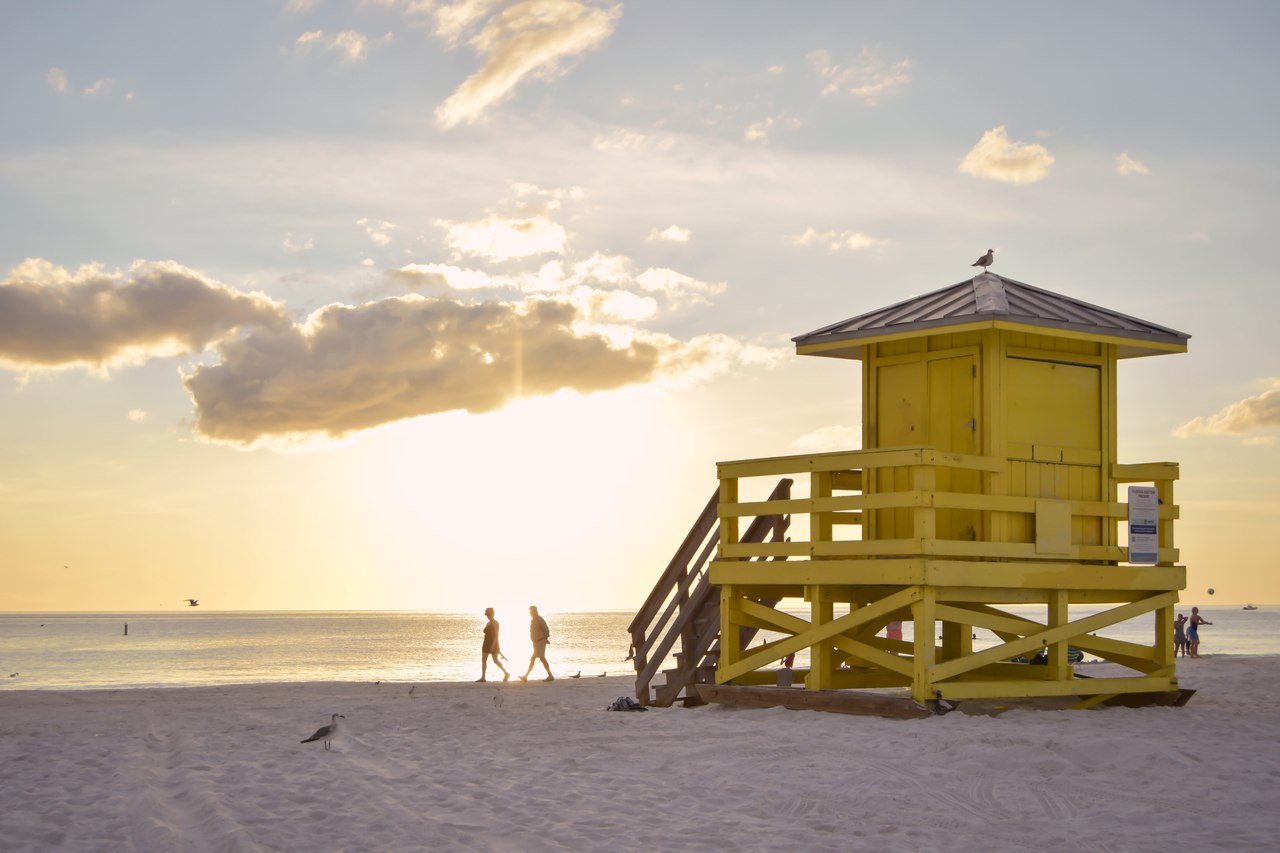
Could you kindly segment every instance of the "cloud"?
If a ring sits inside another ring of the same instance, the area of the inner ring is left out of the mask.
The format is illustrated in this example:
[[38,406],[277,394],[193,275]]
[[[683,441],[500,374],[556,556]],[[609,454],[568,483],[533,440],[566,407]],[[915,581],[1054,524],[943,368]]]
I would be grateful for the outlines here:
[[722,282],[704,282],[689,276],[667,268],[650,268],[635,277],[635,281],[643,290],[662,294],[674,308],[692,304],[709,304],[710,297],[722,294],[728,286]]
[[984,133],[981,139],[965,157],[959,167],[960,171],[978,177],[1015,184],[1033,183],[1044,179],[1055,159],[1044,146],[1037,143],[1023,143],[1009,140],[1005,126],[999,126]]
[[[1262,381],[1268,389],[1259,394],[1229,405],[1209,417],[1196,417],[1176,429],[1173,433],[1178,437],[1187,438],[1197,435],[1237,435],[1280,427],[1280,377],[1271,377]],[[1246,440],[1249,444],[1269,444],[1267,435],[1262,441]]]
[[648,319],[656,314],[655,296],[660,298],[664,306],[671,309],[710,303],[710,298],[722,294],[728,286],[722,282],[705,282],[671,269],[650,267],[637,274],[630,258],[620,255],[605,255],[598,253],[575,263],[566,271],[564,263],[558,260],[545,262],[537,271],[495,275],[485,271],[437,263],[414,263],[384,272],[388,278],[411,290],[472,291],[490,288],[529,294],[564,294],[593,319],[602,312],[612,317],[633,320]]
[[55,66],[50,68],[46,75],[46,79],[50,86],[56,91],[60,93],[66,93],[69,89],[69,80],[65,72],[60,68]]
[[358,32],[348,30],[336,34],[331,38],[328,47],[342,54],[342,62],[353,63],[363,60],[367,54],[367,37]]
[[322,29],[303,33],[295,41],[295,50],[300,54],[306,55],[314,46],[322,46],[340,55],[340,61],[344,64],[350,64],[364,60],[367,56],[368,38],[359,32],[350,30],[340,32],[327,37]]
[[749,125],[744,132],[744,141],[759,141],[767,139],[769,131],[772,127],[775,121],[774,117],[768,117]]
[[656,228],[652,229],[647,238],[648,241],[656,241],[686,243],[690,241],[691,237],[691,233],[689,229],[674,224],[664,229],[660,230]]
[[875,238],[858,231],[828,231],[820,232],[811,226],[802,233],[788,238],[793,244],[806,247],[813,246],[825,246],[829,252],[846,251],[860,251],[880,248],[888,244],[888,240]]
[[[65,71],[59,67],[50,67],[46,75],[46,81],[56,91],[64,94],[71,91],[71,82]],[[91,85],[82,89],[80,93],[82,97],[95,97],[108,94],[114,86],[114,81],[107,79],[98,79]],[[126,100],[133,100],[134,94],[130,91],[126,96]]]
[[196,406],[195,430],[207,439],[246,445],[272,440],[321,435],[334,438],[401,419],[458,410],[480,413],[494,410],[521,396],[550,394],[565,388],[585,394],[657,379],[684,380],[768,356],[726,338],[697,339],[684,343],[660,334],[634,332],[621,344],[597,330],[582,327],[580,313],[566,301],[535,299],[522,302],[466,304],[446,299],[430,299],[414,294],[354,306],[333,304],[317,311],[304,324],[258,328],[217,345],[218,363],[197,365],[182,380]]
[[798,119],[789,117],[784,113],[776,116],[769,116],[751,124],[745,130],[743,136],[744,141],[751,142],[767,141],[770,135],[775,128],[794,130],[800,127],[803,123]]
[[481,219],[468,222],[437,221],[438,225],[446,229],[445,242],[460,256],[483,257],[493,261],[501,261],[549,253],[562,254],[567,240],[567,232],[562,226],[543,215],[515,218],[491,214]]
[[1139,174],[1144,176],[1149,174],[1149,169],[1142,163],[1130,157],[1125,151],[1116,157],[1116,165],[1117,173],[1121,175]]
[[289,13],[299,13],[306,12],[317,6],[320,0],[287,0],[284,10]]
[[307,31],[296,38],[295,43],[295,48],[301,52],[306,52],[314,45],[323,43],[324,37],[323,30]]
[[[508,98],[527,76],[549,81],[567,72],[566,61],[598,46],[611,34],[621,13],[621,4],[606,8],[592,6],[578,0],[522,0],[505,7],[488,19],[468,43],[477,53],[487,58],[481,68],[461,84],[436,110],[436,121],[443,130],[478,121],[488,108]],[[436,9],[436,34],[452,44],[500,5],[490,0],[463,0]]]
[[771,368],[792,357],[793,353],[788,348],[769,348],[740,341],[730,336],[721,334],[698,335],[687,342],[682,343],[663,337],[670,344],[662,349],[662,366],[656,381],[668,387],[684,389],[706,382],[737,367],[749,366]]
[[127,414],[127,419],[132,422],[138,423],[147,420],[148,416],[147,412],[141,409],[132,409]]
[[574,284],[584,281],[591,281],[621,286],[632,279],[632,261],[625,255],[604,255],[597,252],[588,258],[573,265]]
[[850,94],[862,99],[867,105],[874,106],[883,98],[891,95],[911,81],[909,73],[911,62],[905,59],[890,64],[865,47],[851,66],[843,66],[833,63],[828,52],[824,50],[813,51],[808,57],[811,66],[823,81],[821,95],[828,96],[840,93]]
[[11,270],[0,286],[0,364],[20,368],[86,366],[99,369],[115,364],[140,362],[148,358],[202,351],[248,324],[280,326],[284,321],[281,307],[263,295],[238,292],[175,263],[138,261],[124,274],[106,272],[96,266],[82,266],[75,274],[44,259],[29,259]]
[[314,239],[311,235],[301,236],[296,236],[290,232],[285,235],[282,241],[282,249],[287,254],[302,254],[308,252],[314,248]]
[[483,270],[466,269],[447,264],[431,263],[422,264],[414,263],[399,268],[385,271],[388,277],[411,289],[450,289],[463,291],[476,290],[484,288],[509,286],[511,280],[507,277],[495,278]]
[[593,139],[592,144],[595,149],[601,151],[629,151],[652,150],[663,152],[670,150],[675,144],[674,138],[669,135],[659,135],[643,134],[629,129],[617,128],[607,133],[597,134]]
[[364,226],[371,241],[380,246],[386,247],[392,240],[392,232],[398,230],[399,226],[393,223],[385,221],[381,222],[372,222],[367,216],[356,220],[356,224]]

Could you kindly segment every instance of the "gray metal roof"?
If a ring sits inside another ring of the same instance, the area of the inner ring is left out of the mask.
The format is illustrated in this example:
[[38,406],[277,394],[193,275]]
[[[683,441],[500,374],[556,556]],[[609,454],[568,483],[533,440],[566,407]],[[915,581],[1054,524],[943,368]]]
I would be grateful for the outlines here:
[[[862,347],[869,339],[984,321],[1003,321],[1055,330],[1069,330],[1133,341],[1119,347],[1119,356],[1123,358],[1170,352],[1170,346],[1185,350],[1189,335],[1169,328],[990,273],[984,272],[969,280],[792,338],[798,348],[849,341],[849,347],[825,347],[811,354],[860,359]],[[1163,346],[1143,346],[1145,342]]]

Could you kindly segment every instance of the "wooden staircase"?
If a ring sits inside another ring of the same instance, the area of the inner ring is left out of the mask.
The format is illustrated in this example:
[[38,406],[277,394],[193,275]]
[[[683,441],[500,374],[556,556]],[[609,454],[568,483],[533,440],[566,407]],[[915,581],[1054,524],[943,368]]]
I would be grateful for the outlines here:
[[[637,677],[635,695],[640,704],[667,707],[679,700],[685,705],[702,704],[694,685],[715,683],[715,667],[719,656],[720,600],[718,589],[710,584],[707,571],[720,537],[717,516],[720,492],[717,488],[628,628],[631,638],[631,653]],[[740,542],[784,541],[790,522],[790,515],[756,516],[740,538]],[[780,480],[767,500],[788,500],[793,480],[785,478]],[[666,680],[660,685],[651,684],[661,668]],[[742,632],[754,635],[755,629],[742,628]],[[765,601],[766,606],[774,606],[777,601]]]

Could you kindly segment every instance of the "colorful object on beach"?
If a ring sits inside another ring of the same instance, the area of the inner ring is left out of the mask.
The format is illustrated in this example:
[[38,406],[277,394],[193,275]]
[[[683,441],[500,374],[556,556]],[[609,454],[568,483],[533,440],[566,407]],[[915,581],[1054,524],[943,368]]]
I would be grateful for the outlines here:
[[[716,462],[718,487],[669,566],[684,566],[687,554],[717,552],[707,571],[720,596],[686,597],[687,575],[664,572],[630,628],[638,662],[636,696],[659,707],[729,686],[738,698],[748,689],[768,690],[798,704],[818,698],[790,696],[901,685],[928,710],[959,700],[1073,696],[1094,705],[1116,695],[1176,693],[1174,644],[1165,640],[1165,619],[1187,582],[1170,525],[1159,520],[1180,518],[1174,491],[1180,468],[1173,462],[1122,463],[1117,446],[1116,379],[1119,361],[1187,351],[1188,334],[988,272],[794,337],[796,355],[848,360],[861,376],[862,449]],[[1119,545],[1119,517],[1112,512],[1119,488],[1137,482],[1155,493],[1147,514],[1156,524],[1151,563],[1133,565],[1134,551]],[[807,657],[803,692],[774,688],[779,648]],[[1155,629],[1131,648],[1090,635],[1145,615]],[[1117,667],[1092,669],[1086,680],[1067,663],[1071,645]],[[777,604],[793,596],[802,576],[810,619],[798,619]],[[663,685],[649,684],[676,641],[684,645]],[[719,646],[713,657],[711,629],[690,642],[688,625],[719,622]],[[1012,617],[999,608],[1005,602],[1041,605],[1038,614]],[[878,639],[896,617],[915,641]],[[1121,605],[1082,617],[1071,605],[1076,601]],[[802,507],[790,492],[795,483],[809,483],[810,503]],[[761,631],[786,637],[785,643],[751,644]],[[993,664],[1022,657],[1039,669]],[[989,268],[995,253],[991,248],[972,265]],[[1000,642],[975,648],[975,635]],[[1118,673],[1141,661],[1138,675]]]
[[340,718],[345,719],[343,715],[335,713],[331,715],[331,723],[318,729],[312,736],[299,742],[304,744],[319,740],[323,742],[325,750],[330,750],[332,740],[336,737],[338,730],[337,720]]

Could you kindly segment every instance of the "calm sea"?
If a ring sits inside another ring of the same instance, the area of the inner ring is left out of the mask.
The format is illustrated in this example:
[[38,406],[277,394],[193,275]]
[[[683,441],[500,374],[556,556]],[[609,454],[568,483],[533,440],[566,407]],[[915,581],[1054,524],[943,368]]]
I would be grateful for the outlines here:
[[[0,689],[91,689],[190,686],[309,681],[467,681],[477,678],[483,616],[412,612],[186,612],[176,613],[0,613]],[[626,628],[634,614],[628,612],[548,613],[553,638],[547,654],[557,677],[631,674]],[[1201,629],[1201,654],[1280,654],[1280,605],[1245,611],[1238,606],[1201,607],[1202,614],[1215,625]],[[526,617],[504,619],[502,641],[512,672],[522,673],[530,655]],[[1100,632],[1104,636],[1149,643],[1153,623],[1149,616]],[[994,638],[979,630],[976,648],[993,645]],[[1073,619],[1100,608],[1072,608]],[[1011,607],[1013,611],[1038,617],[1031,607]]]

